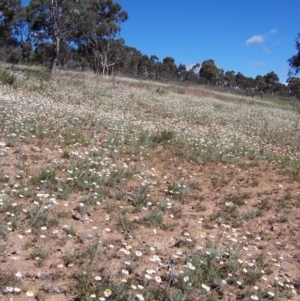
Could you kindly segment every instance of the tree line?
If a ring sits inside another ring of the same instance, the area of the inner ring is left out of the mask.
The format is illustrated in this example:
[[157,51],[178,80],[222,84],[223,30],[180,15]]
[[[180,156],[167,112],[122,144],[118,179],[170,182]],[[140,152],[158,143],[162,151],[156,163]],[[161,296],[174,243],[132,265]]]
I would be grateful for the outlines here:
[[297,54],[288,60],[290,67],[289,77],[287,85],[279,82],[278,75],[272,71],[264,75],[258,75],[254,78],[245,76],[240,72],[226,71],[216,66],[214,60],[210,59],[195,64],[190,70],[183,64],[176,65],[173,57],[166,57],[162,61],[155,55],[148,56],[142,53],[137,49],[126,45],[124,39],[120,38],[121,25],[128,19],[128,13],[122,9],[119,3],[109,0],[31,0],[28,6],[23,6],[20,0],[0,0],[0,59],[13,64],[37,64],[50,69],[51,75],[55,76],[57,66],[66,69],[86,70],[91,69],[95,72],[103,75],[120,74],[148,79],[163,80],[174,80],[192,82],[242,90],[249,95],[261,95],[265,93],[296,97],[300,100],[300,80],[297,76],[300,70],[300,33],[296,40]]

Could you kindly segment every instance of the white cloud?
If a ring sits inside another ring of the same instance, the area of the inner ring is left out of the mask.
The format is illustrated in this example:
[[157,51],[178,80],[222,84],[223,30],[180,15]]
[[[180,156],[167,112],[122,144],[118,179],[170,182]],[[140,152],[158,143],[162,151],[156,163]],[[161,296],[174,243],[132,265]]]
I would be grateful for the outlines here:
[[267,64],[265,62],[261,61],[251,61],[250,60],[249,65],[255,67],[265,66]]
[[186,63],[183,65],[185,65],[187,70],[193,69],[191,68],[197,63]]
[[267,47],[265,46],[261,49],[264,49],[262,50],[268,54],[271,54],[271,50]]
[[262,43],[264,41],[264,37],[261,35],[255,35],[250,38],[246,40],[245,44],[248,45],[258,43]]
[[277,33],[278,29],[274,28],[269,31],[270,34],[274,34]]
[[282,45],[282,41],[281,40],[277,40],[273,42],[273,45],[279,46]]
[[[185,64],[186,68],[188,71],[192,69],[197,63],[185,63],[184,66]],[[194,70],[197,74],[200,70],[201,66],[201,65],[200,63],[200,66]]]

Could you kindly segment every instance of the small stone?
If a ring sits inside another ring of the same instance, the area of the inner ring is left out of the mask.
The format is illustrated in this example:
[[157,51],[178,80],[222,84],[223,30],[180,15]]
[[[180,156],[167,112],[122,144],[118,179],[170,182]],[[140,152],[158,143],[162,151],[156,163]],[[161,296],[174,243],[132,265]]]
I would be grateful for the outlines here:
[[176,239],[173,237],[172,236],[169,240],[169,245],[170,247],[174,247],[176,244]]
[[41,152],[41,149],[40,148],[35,146],[31,146],[30,149],[35,152]]
[[82,221],[82,218],[80,214],[75,212],[73,214],[72,212],[72,217],[74,220],[78,220]]
[[62,269],[64,266],[63,260],[61,259],[57,259],[51,263],[50,268],[55,269]]
[[44,291],[47,293],[52,294],[60,294],[60,289],[57,287],[52,285],[48,285],[44,287]]

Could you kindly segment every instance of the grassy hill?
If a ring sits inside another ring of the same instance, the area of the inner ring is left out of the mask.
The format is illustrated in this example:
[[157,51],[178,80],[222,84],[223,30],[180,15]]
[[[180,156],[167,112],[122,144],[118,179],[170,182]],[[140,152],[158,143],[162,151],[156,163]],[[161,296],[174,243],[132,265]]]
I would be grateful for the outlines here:
[[300,119],[298,103],[272,98],[260,99],[214,90],[201,86],[188,86],[115,77],[105,78],[88,73],[59,71],[55,80],[50,81],[44,70],[18,66],[14,86],[0,84],[0,247],[1,253],[0,290],[3,300],[119,300],[297,300],[300,289],[299,267],[300,263]]

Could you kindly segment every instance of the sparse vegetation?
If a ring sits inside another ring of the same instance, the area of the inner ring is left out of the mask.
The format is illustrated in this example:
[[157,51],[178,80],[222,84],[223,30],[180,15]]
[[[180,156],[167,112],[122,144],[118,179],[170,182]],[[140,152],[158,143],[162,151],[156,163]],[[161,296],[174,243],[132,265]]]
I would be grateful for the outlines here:
[[79,73],[82,81],[74,81],[74,74],[58,70],[57,79],[45,82],[42,89],[32,89],[36,83],[35,73],[17,74],[18,89],[2,84],[0,91],[0,170],[0,247],[1,253],[0,294],[18,301],[32,295],[39,299],[46,299],[53,293],[68,300],[181,300],[228,300],[232,298],[242,300],[297,300],[299,292],[299,270],[289,270],[289,264],[295,264],[299,243],[294,237],[299,226],[299,145],[300,137],[298,112],[282,103],[255,99],[212,91],[209,99],[202,90],[201,97],[179,92],[184,88],[153,82],[139,82],[133,79],[96,77],[88,73]]
[[0,70],[0,83],[5,84],[3,85],[8,85],[13,86],[16,82],[16,78],[17,80],[16,76],[15,76],[11,73],[5,70]]

